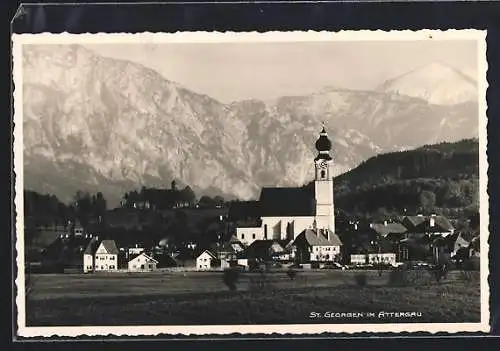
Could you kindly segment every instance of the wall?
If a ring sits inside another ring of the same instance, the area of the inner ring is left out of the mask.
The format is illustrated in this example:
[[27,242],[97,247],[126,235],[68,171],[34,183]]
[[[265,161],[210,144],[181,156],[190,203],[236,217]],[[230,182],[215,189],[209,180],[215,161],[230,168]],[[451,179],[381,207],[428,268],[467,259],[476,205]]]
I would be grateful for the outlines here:
[[340,247],[338,246],[314,246],[313,248],[312,246],[311,258],[310,260],[312,261],[331,262],[335,261],[335,257],[340,253]]
[[210,269],[211,267],[211,262],[213,258],[209,254],[205,252],[206,253],[202,253],[196,260],[196,268],[199,270]]
[[94,267],[94,262],[93,257],[92,255],[84,254],[83,257],[83,271],[86,272],[92,272]]
[[365,264],[366,262],[366,255],[362,254],[351,254],[350,256],[350,260],[351,264]]
[[[278,239],[283,240],[288,239],[292,240],[296,238],[300,233],[306,229],[311,228],[315,218],[312,216],[297,216],[295,217],[262,217],[262,224],[263,228],[267,223],[268,229],[268,239]],[[287,238],[287,224],[292,222],[293,233],[293,237]]]
[[117,265],[118,265],[117,255],[115,254],[107,254],[98,253],[100,254],[96,254],[95,261],[95,270],[98,271],[105,271],[116,270],[118,269]]
[[[242,243],[246,245],[250,245],[253,241],[258,240],[262,240],[264,239],[263,228],[261,227],[243,227],[241,228],[237,228],[236,233],[237,237]],[[253,236],[255,233],[255,239]]]
[[156,270],[156,263],[153,261],[144,256],[139,256],[128,262],[128,269],[131,271]]

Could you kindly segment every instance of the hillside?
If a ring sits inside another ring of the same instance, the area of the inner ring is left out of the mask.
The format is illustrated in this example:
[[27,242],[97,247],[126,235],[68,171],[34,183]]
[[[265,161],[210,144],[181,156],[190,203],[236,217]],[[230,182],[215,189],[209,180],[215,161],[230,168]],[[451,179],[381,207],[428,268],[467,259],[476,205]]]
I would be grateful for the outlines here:
[[116,205],[124,192],[144,186],[166,188],[174,178],[191,185],[196,194],[220,195],[245,199],[255,198],[262,186],[300,186],[313,177],[312,159],[315,155],[314,144],[322,121],[326,122],[335,155],[335,174],[343,173],[378,153],[411,148],[426,144],[477,136],[477,100],[464,100],[452,105],[436,105],[421,98],[382,91],[354,91],[329,87],[308,96],[286,96],[270,101],[250,100],[224,104],[208,96],[195,93],[151,69],[132,62],[103,57],[78,45],[26,45],[23,49],[23,98],[24,170],[25,188],[55,194],[64,202],[70,201],[77,190],[103,193],[111,206]]
[[460,210],[477,208],[479,199],[479,148],[477,139],[468,139],[453,143],[442,143],[434,145],[427,145],[413,150],[383,154],[369,159],[353,170],[336,177],[335,194],[336,206],[348,212],[355,213],[395,212],[402,213],[405,209],[410,212],[443,210],[452,213]]

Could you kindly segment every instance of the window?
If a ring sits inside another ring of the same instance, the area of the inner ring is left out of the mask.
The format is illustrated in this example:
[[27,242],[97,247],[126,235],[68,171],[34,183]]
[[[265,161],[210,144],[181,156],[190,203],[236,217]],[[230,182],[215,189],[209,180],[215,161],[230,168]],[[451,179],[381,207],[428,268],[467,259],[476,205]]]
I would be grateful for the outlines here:
[[321,178],[325,178],[326,174],[325,170],[321,170]]
[[241,234],[241,239],[244,239],[244,234]]
[[115,256],[111,256],[110,258],[111,260],[115,260]]
[[256,238],[256,234],[254,232],[252,235],[252,239],[255,239]]

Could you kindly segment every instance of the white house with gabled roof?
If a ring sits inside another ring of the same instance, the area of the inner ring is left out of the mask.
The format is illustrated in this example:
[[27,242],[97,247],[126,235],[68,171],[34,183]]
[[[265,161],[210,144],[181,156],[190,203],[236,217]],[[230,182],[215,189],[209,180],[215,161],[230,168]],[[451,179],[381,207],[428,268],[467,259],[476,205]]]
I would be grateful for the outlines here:
[[114,240],[103,240],[98,247],[95,254],[95,264],[94,271],[116,271],[118,268],[118,255],[119,251]]
[[208,270],[215,266],[215,261],[217,261],[217,256],[209,250],[204,250],[196,259],[196,266],[197,270]]
[[141,253],[132,258],[128,263],[128,270],[131,271],[152,271],[157,269],[157,265],[159,262],[153,258],[147,255],[145,252],[141,252]]

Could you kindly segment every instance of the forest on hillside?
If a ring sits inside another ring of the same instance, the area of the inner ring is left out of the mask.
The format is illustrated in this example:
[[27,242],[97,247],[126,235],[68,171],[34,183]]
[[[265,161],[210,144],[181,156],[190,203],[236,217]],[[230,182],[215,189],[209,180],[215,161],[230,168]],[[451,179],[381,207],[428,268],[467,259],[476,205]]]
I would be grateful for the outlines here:
[[466,215],[478,211],[479,205],[479,147],[477,139],[468,139],[453,143],[442,143],[434,145],[427,145],[413,150],[383,154],[371,158],[364,162],[356,168],[335,178],[335,201],[337,206],[348,213],[359,215],[364,214],[411,213],[420,212],[424,213],[439,212],[451,217]]

